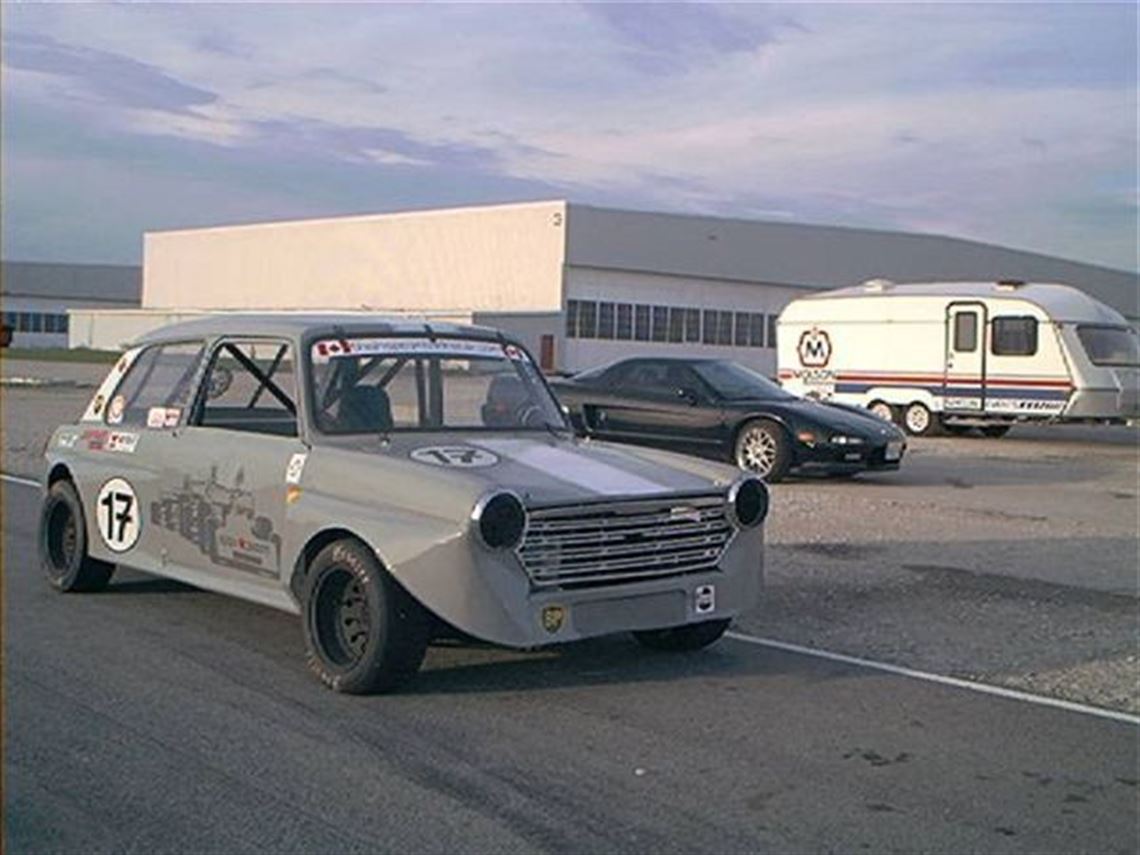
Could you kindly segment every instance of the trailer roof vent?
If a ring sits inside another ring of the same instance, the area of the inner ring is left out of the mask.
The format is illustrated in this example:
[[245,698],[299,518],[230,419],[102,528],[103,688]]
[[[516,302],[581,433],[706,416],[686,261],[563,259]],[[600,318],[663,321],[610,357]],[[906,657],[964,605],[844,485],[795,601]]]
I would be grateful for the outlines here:
[[894,287],[895,283],[888,279],[882,278],[874,278],[868,280],[863,283],[864,290],[870,292],[883,292]]
[[1026,281],[1015,279],[1001,279],[996,282],[996,287],[1000,290],[1005,290],[1010,291],[1015,290],[1026,285]]

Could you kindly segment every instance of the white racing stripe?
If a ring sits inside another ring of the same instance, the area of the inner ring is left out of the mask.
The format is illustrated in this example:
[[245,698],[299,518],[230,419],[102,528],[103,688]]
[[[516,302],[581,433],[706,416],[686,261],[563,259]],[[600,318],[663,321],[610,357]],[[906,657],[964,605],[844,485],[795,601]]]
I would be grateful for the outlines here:
[[562,449],[533,443],[526,440],[481,440],[474,444],[496,453],[506,460],[541,470],[550,477],[573,484],[578,487],[603,495],[634,495],[659,493],[669,489],[664,485],[627,472],[617,467]]
[[4,473],[0,473],[0,480],[26,486],[37,487],[41,486],[40,482],[36,480],[20,476],[11,475]]
[[1140,716],[1132,714],[1034,694],[992,685],[932,673],[780,641],[729,631],[725,636],[742,642],[896,675],[975,692],[1131,724],[1140,726]]

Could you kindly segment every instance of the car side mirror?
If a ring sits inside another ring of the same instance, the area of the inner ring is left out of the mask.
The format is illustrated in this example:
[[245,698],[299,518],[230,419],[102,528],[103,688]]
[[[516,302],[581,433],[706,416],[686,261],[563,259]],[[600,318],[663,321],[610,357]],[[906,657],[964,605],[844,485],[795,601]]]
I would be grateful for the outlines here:
[[692,406],[696,406],[700,401],[700,397],[697,392],[690,388],[683,387],[676,390],[677,397]]

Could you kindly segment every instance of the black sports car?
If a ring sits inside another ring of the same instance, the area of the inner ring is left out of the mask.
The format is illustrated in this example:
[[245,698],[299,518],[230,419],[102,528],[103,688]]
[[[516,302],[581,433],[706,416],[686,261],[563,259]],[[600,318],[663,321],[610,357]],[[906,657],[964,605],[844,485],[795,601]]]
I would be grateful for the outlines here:
[[692,358],[631,358],[550,383],[580,433],[602,439],[656,446],[687,453],[728,459],[774,483],[793,469],[848,474],[865,470],[897,470],[907,445],[903,433],[890,423],[859,409],[795,397],[761,375],[734,361]]

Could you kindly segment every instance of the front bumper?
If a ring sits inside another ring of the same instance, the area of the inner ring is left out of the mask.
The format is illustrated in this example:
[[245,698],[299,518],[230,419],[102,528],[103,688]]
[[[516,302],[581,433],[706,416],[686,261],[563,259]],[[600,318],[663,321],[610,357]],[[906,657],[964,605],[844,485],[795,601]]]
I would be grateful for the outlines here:
[[899,469],[906,452],[906,443],[902,440],[895,440],[891,443],[897,443],[897,458],[888,460],[888,443],[842,446],[827,444],[821,444],[812,446],[802,445],[798,448],[795,466],[798,470],[838,473],[865,471],[890,471]]

